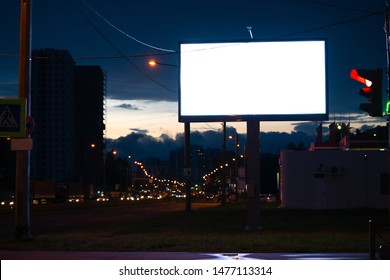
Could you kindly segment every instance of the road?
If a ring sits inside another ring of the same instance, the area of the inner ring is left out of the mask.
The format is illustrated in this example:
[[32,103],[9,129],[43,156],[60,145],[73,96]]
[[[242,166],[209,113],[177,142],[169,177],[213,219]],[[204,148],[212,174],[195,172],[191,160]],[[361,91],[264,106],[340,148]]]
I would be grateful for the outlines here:
[[330,253],[213,253],[191,252],[107,252],[85,251],[81,252],[71,251],[0,251],[0,259],[3,260],[243,260],[241,261],[250,260],[368,260],[368,253],[350,253],[346,252]]
[[[108,202],[107,207],[99,207],[93,202],[84,202],[86,207],[82,205],[74,206],[70,204],[58,205],[43,205],[38,207],[34,206],[31,211],[30,218],[30,226],[32,236],[50,232],[59,232],[91,227],[106,224],[110,222],[124,222],[142,219],[154,216],[166,214],[171,212],[184,211],[185,207],[184,201],[173,201],[137,202],[130,202],[125,201],[116,203]],[[12,239],[15,225],[14,222],[14,213],[10,211],[0,212],[0,241],[5,240]],[[216,206],[220,204],[213,202],[211,203],[192,203],[192,209]]]

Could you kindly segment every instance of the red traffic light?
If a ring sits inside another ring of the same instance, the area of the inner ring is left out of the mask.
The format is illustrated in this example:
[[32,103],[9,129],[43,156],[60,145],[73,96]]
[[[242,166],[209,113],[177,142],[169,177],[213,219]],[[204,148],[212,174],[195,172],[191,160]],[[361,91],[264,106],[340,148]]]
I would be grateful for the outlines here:
[[355,69],[353,69],[350,74],[350,77],[355,80],[359,82],[364,83],[367,87],[371,87],[372,83],[372,81],[360,76],[359,75],[357,70]]
[[367,112],[370,116],[375,117],[382,117],[383,113],[382,102],[382,69],[353,69],[350,73],[350,77],[358,82],[363,83],[366,87],[361,88],[359,94],[367,98],[369,102],[360,104],[359,109]]

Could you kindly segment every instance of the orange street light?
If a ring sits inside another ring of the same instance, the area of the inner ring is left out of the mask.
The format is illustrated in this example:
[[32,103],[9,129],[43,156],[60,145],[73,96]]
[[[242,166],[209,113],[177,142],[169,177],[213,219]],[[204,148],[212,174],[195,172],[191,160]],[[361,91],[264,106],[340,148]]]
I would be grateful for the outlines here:
[[156,65],[169,66],[173,67],[178,68],[178,66],[173,64],[162,63],[153,59],[152,59],[148,61],[148,63],[151,67],[155,67]]
[[149,60],[148,64],[152,67],[154,67],[158,64],[155,60],[151,59],[153,60]]

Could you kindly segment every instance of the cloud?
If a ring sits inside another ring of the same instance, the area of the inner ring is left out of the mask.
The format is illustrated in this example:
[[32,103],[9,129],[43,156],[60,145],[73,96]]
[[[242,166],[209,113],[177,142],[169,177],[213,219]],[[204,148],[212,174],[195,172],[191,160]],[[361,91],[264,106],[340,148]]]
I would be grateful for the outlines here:
[[[174,138],[166,134],[162,134],[158,137],[154,137],[146,134],[142,129],[133,129],[132,133],[120,138],[107,140],[107,150],[115,149],[124,157],[131,155],[133,159],[137,160],[150,157],[157,157],[163,160],[169,159],[170,152],[184,147],[184,133],[177,134]],[[315,135],[302,132],[294,132],[290,133],[282,132],[261,132],[260,137],[260,149],[262,153],[270,153],[277,154],[281,150],[286,149],[289,143],[298,144],[302,142],[307,149],[310,145],[310,143],[315,141]],[[190,136],[191,145],[200,145],[203,149],[212,148],[222,150],[223,141],[222,130],[209,130],[204,132],[196,131],[192,131]],[[247,142],[246,134],[238,134],[238,144],[240,144],[240,153],[244,153],[244,148]],[[235,140],[230,140],[227,136],[226,143],[226,151],[235,151]],[[236,131],[235,128],[227,127],[226,136],[235,135]]]
[[120,156],[124,158],[130,155],[136,160],[144,158],[157,157],[167,161],[170,151],[174,150],[181,146],[183,142],[176,139],[170,138],[172,137],[162,135],[158,138],[146,134],[133,132],[132,133],[114,140],[108,138],[107,145],[108,150],[114,149],[118,150]]
[[[145,82],[143,78],[141,81],[118,81],[116,80],[111,82],[109,88],[108,92],[108,96],[110,99],[123,100],[141,100],[160,101],[164,101],[177,102],[178,96],[177,81],[171,81],[168,83],[165,81],[160,83],[165,86],[163,87],[150,81]],[[170,85],[176,85],[174,86],[168,86]]]
[[147,129],[133,128],[129,128],[130,131],[141,134],[147,134],[149,131]]
[[260,148],[261,152],[266,153],[272,153],[277,154],[281,150],[287,149],[288,144],[291,143],[298,144],[302,142],[306,148],[309,148],[311,142],[315,142],[315,136],[312,134],[308,134],[299,130],[298,132],[293,132],[289,133],[283,132],[261,132],[260,137]]
[[[330,115],[328,121],[322,121],[323,129],[323,134],[327,135],[329,131],[329,125],[333,123],[333,122],[338,123],[346,123],[346,124],[350,123],[351,131],[353,132],[356,130],[365,130],[369,128],[373,128],[379,125],[386,125],[387,120],[383,118],[376,118],[368,116],[366,113],[355,113],[353,114],[344,114]],[[316,134],[316,129],[321,122],[321,121],[312,121],[308,122],[296,122],[292,123],[295,132],[304,132],[308,134],[308,135],[312,135]]]
[[123,104],[117,105],[114,107],[121,108],[131,110],[141,110],[135,105],[129,104],[125,104],[125,103]]
[[[321,122],[321,121],[312,121],[310,122],[300,122],[292,123],[292,124],[294,127],[294,132],[304,132],[310,135],[314,134],[316,133],[316,129]],[[323,123],[323,127],[326,127],[325,122],[322,122]]]

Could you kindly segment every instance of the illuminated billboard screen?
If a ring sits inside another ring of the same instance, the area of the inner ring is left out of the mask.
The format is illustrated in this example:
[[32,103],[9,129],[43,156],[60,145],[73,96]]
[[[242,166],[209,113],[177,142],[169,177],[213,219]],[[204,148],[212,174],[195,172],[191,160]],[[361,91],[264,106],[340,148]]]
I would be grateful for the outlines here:
[[261,121],[326,120],[328,116],[328,100],[326,76],[326,40],[300,40],[298,41],[280,41],[216,42],[203,42],[199,43],[185,42],[180,42],[179,115],[179,122],[237,121],[247,121],[256,120]]

